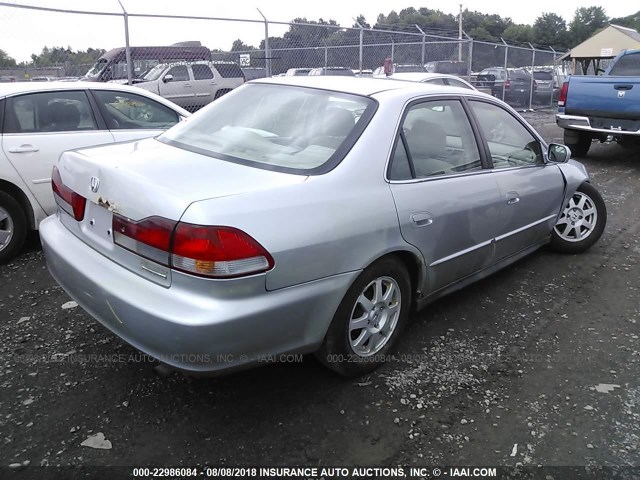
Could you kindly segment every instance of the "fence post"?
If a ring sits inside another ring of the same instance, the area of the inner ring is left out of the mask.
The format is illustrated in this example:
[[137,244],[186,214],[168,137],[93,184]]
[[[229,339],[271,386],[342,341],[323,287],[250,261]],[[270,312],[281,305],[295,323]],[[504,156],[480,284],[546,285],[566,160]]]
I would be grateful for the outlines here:
[[271,58],[269,44],[268,21],[262,12],[257,8],[258,11],[264,20],[265,30],[265,60],[266,76],[270,78],[272,74],[271,67]]
[[324,67],[327,68],[328,66],[328,47],[325,40],[324,53]]
[[416,24],[415,23],[415,27],[419,30],[422,35],[422,39],[421,60],[421,64],[424,68],[425,62],[426,40],[426,35],[424,31]]
[[363,26],[356,22],[359,28],[360,28],[359,37],[359,67],[360,73],[362,73],[363,65],[363,39],[364,31]]
[[552,88],[552,92],[550,100],[550,108],[553,108],[553,99],[555,90],[555,86],[558,82],[558,87],[562,87],[558,81],[557,83],[558,76],[557,67],[557,53],[553,47],[549,46],[550,49],[553,53],[552,81],[553,83]]
[[504,64],[504,69],[505,79],[503,79],[502,92],[502,99],[504,102],[505,96],[505,85],[507,76],[508,54],[508,45],[502,37],[500,38],[503,43],[505,47]]
[[529,109],[532,109],[533,93],[534,78],[535,58],[536,51],[532,44],[530,42],[529,44],[532,50],[532,62],[531,73],[530,88]]
[[468,42],[469,47],[468,48],[468,80],[471,81],[471,75],[473,71],[473,39],[469,39]]
[[118,1],[123,12],[124,23],[125,35],[125,51],[127,67],[127,81],[128,85],[132,85],[133,73],[133,67],[131,59],[131,55],[129,37],[128,18],[128,14],[121,1],[119,0]]
[[392,64],[394,61],[394,56],[395,44],[392,36],[391,38],[390,36],[391,40],[391,56]]

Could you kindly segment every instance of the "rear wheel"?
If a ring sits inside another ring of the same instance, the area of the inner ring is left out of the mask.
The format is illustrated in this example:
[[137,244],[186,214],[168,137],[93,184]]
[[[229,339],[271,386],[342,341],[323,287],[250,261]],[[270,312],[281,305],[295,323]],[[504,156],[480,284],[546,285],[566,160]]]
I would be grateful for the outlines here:
[[582,157],[586,156],[590,148],[592,139],[591,135],[586,132],[564,129],[564,144],[569,147],[573,155],[577,157]]
[[347,292],[336,312],[322,345],[316,356],[325,366],[344,376],[358,376],[373,370],[383,363],[394,346],[408,320],[411,304],[411,286],[408,273],[400,261],[392,257],[386,257],[364,270]]
[[10,195],[6,192],[0,191],[0,264],[5,263],[14,258],[24,243],[27,231],[27,222],[25,214],[19,203]]
[[570,198],[553,230],[550,245],[553,249],[565,253],[577,253],[588,250],[600,237],[605,229],[607,213],[605,203],[597,189],[588,183],[583,183]]

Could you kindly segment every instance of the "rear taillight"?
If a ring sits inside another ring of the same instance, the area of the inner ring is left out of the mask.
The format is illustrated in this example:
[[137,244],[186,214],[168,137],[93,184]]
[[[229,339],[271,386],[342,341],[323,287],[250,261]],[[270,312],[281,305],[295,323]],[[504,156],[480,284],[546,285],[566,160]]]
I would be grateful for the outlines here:
[[510,87],[510,82],[509,80],[505,80],[504,83],[504,87],[505,89],[509,89]]
[[564,107],[566,104],[566,102],[568,94],[569,83],[565,81],[562,85],[559,95],[558,104],[559,107]]
[[113,237],[115,243],[139,255],[167,266],[169,262],[169,254],[171,238],[177,223],[161,217],[149,217],[137,222],[118,215],[114,213],[112,223]]
[[255,240],[247,234],[235,228],[214,226],[203,226],[184,223],[179,223],[175,231],[172,248],[172,266],[177,269],[198,275],[210,277],[234,277],[266,271],[273,267],[273,260],[269,253]]
[[115,214],[113,220],[114,242],[119,245],[144,257],[169,267],[195,275],[212,278],[229,278],[259,273],[271,269],[274,265],[273,258],[257,241],[242,231],[234,228],[217,226],[204,226],[172,221],[159,217],[150,217],[137,222]]
[[54,165],[52,173],[52,187],[56,203],[66,212],[78,221],[82,221],[84,217],[84,213],[86,204],[86,198],[75,192],[63,184],[59,170]]

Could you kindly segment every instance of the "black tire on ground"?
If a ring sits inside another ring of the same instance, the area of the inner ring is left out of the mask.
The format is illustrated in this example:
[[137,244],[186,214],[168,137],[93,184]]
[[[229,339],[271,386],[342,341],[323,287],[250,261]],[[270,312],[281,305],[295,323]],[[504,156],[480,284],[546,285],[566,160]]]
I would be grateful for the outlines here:
[[[585,182],[575,192],[562,214],[552,233],[550,247],[558,252],[567,253],[580,253],[591,247],[601,236],[606,225],[607,213],[605,202],[597,189],[590,184]],[[578,237],[579,231],[583,238]],[[587,226],[591,224],[591,230]],[[572,221],[577,222],[572,225]]]
[[569,147],[572,153],[572,156],[578,157],[582,157],[586,156],[591,145],[592,138],[589,133],[574,130],[564,129],[564,144]]
[[[349,377],[357,376],[370,372],[385,362],[392,351],[408,321],[411,308],[411,284],[408,272],[402,262],[397,257],[389,256],[376,262],[363,271],[346,293],[335,314],[322,345],[315,355],[322,364],[341,375]],[[361,337],[369,339],[362,342],[362,347],[371,347],[371,353],[367,356],[355,351],[351,344]],[[389,328],[388,335],[365,337],[369,327],[382,329]],[[354,317],[366,319],[367,327],[350,329],[351,321]],[[368,316],[361,301],[362,295],[372,300],[374,306]],[[375,303],[376,288],[380,296],[384,296],[384,301]],[[384,305],[390,305],[397,308],[397,314],[385,309]],[[374,343],[377,338],[380,342],[380,348],[376,349]],[[393,318],[397,319],[394,326]]]
[[[19,203],[10,195],[4,191],[0,191],[0,264],[6,263],[10,260],[15,257],[23,245],[27,234],[27,221],[25,213]],[[7,232],[12,232],[7,236]]]

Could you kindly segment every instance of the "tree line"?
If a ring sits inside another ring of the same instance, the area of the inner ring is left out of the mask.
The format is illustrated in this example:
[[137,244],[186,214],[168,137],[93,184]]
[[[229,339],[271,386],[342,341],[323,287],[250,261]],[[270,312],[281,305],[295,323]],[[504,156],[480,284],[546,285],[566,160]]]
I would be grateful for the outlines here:
[[[640,11],[627,17],[609,18],[602,6],[581,7],[575,11],[573,19],[569,22],[555,13],[544,13],[537,18],[532,25],[515,23],[510,19],[497,15],[465,10],[462,15],[464,32],[476,41],[499,42],[502,37],[509,42],[547,46],[562,50],[574,47],[610,23],[640,29]],[[305,18],[296,18],[286,33],[281,37],[270,37],[269,41],[271,49],[283,49],[319,45],[337,46],[342,45],[358,45],[359,31],[337,29],[338,24],[333,20],[310,21]],[[392,10],[388,15],[380,14],[373,25],[368,23],[362,15],[358,16],[352,27],[370,28],[417,32],[416,25],[427,33],[438,34],[458,31],[458,17],[435,9],[410,7],[397,12]],[[19,64],[4,51],[0,49],[0,67],[31,66],[38,67],[93,64],[106,50],[91,48],[75,51],[68,47],[44,47],[39,54],[32,54],[30,61]],[[296,66],[318,64],[321,56],[324,64],[324,52],[320,51],[297,51]],[[233,42],[230,52],[246,52],[264,50],[264,41],[257,47],[249,45],[238,39]],[[329,59],[328,64],[339,64],[341,59],[337,58],[333,62]],[[214,49],[213,53],[223,53]]]

